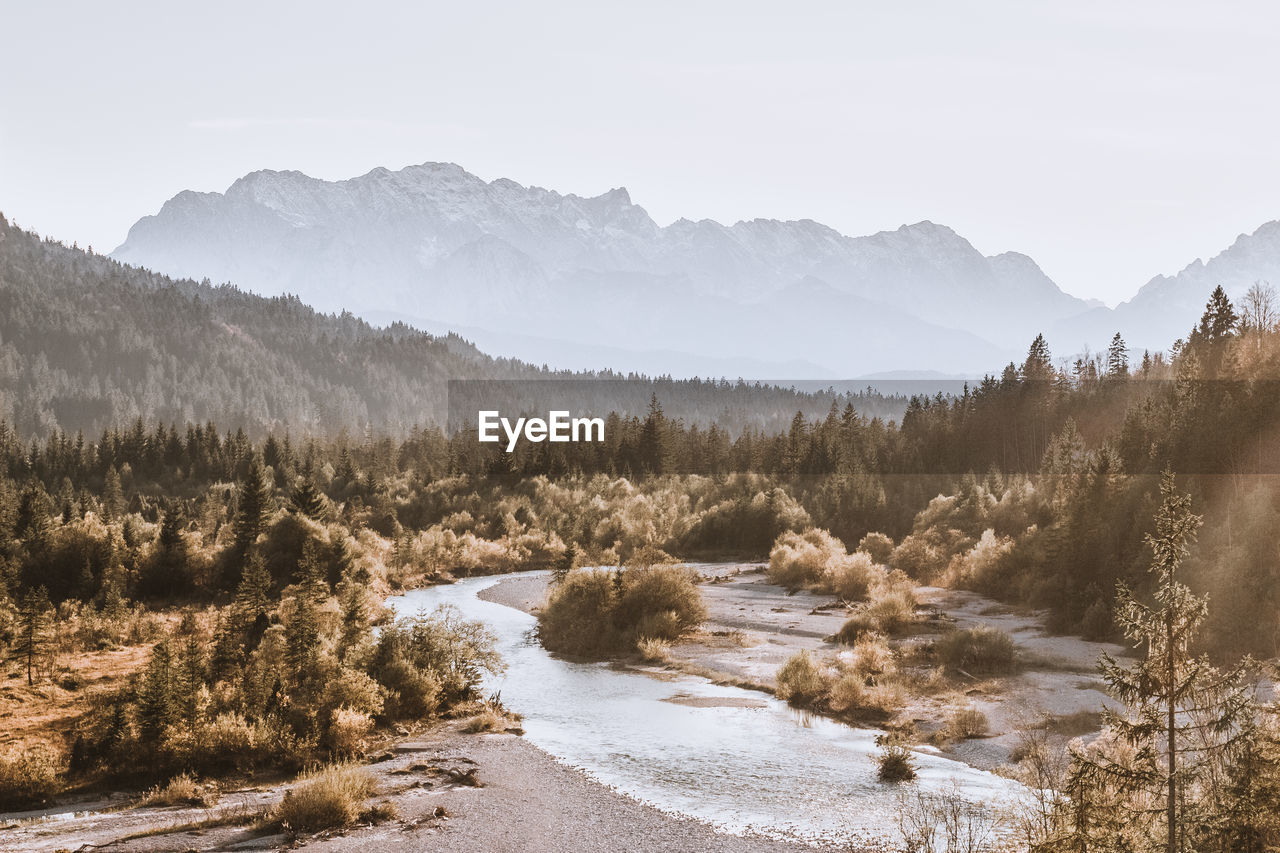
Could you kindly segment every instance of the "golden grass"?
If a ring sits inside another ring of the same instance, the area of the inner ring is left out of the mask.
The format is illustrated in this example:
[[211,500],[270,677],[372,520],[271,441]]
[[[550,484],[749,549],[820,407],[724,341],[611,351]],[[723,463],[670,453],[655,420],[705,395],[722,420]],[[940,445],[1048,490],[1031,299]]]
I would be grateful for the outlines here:
[[219,795],[217,785],[199,783],[194,776],[188,773],[181,773],[162,786],[158,785],[149,790],[140,802],[141,806],[174,806],[187,805],[207,807],[216,804]]
[[371,773],[363,767],[352,764],[334,764],[322,768],[305,777],[287,793],[274,812],[274,818],[284,829],[294,832],[312,832],[354,825],[363,814],[365,801],[378,792],[376,783]]

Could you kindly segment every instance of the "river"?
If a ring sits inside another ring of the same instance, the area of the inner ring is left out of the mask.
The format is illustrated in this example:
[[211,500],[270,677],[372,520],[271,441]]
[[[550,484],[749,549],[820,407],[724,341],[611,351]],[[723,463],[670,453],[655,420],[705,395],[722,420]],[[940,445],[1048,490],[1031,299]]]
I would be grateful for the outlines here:
[[[451,603],[468,618],[483,621],[496,636],[508,670],[485,684],[487,690],[500,691],[503,704],[524,716],[525,738],[564,763],[617,790],[667,811],[708,821],[730,832],[835,842],[896,840],[895,818],[901,786],[881,784],[876,778],[874,730],[858,729],[796,711],[770,696],[689,676],[642,672],[605,663],[568,662],[549,655],[534,638],[535,618],[519,610],[477,598],[477,594],[503,578],[483,577],[410,592],[387,601],[402,616]],[[931,792],[956,787],[969,800],[989,803],[1008,800],[1019,788],[1008,780],[935,755],[917,753],[918,787]],[[669,701],[678,695],[699,698],[697,705]],[[718,705],[716,700],[751,704],[753,708]]]

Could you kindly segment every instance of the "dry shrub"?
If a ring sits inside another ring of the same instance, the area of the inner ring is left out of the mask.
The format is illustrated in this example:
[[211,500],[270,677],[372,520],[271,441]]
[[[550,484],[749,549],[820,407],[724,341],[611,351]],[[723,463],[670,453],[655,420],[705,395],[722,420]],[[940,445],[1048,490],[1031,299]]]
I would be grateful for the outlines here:
[[641,640],[675,641],[702,622],[707,614],[693,574],[683,567],[662,564],[617,572],[592,569],[573,570],[550,590],[546,604],[539,614],[540,637],[548,650],[576,656],[599,657],[636,649]]
[[902,709],[907,700],[907,692],[901,684],[895,681],[888,680],[873,685],[865,689],[861,706],[861,710],[888,717]]
[[851,655],[850,664],[854,672],[866,678],[883,676],[897,671],[892,651],[883,637],[876,635],[867,635],[856,642]]
[[478,713],[467,719],[462,725],[461,730],[467,733],[499,732],[504,731],[508,728],[509,724],[508,718],[498,710],[492,707],[487,706]]
[[346,707],[339,707],[331,712],[327,735],[328,744],[333,754],[346,758],[354,757],[362,752],[366,738],[373,727],[373,721],[368,713]]
[[145,794],[141,804],[145,806],[180,806],[184,805],[206,807],[214,805],[218,798],[218,788],[214,783],[203,784],[198,782],[194,776],[188,773],[183,773],[171,779],[166,785],[154,787]]
[[953,556],[938,581],[939,585],[954,588],[975,588],[982,585],[983,581],[991,576],[999,561],[1012,550],[1015,541],[1009,537],[997,537],[993,529],[988,528],[983,533],[978,542],[968,551]]
[[877,757],[878,777],[881,782],[896,783],[910,781],[916,778],[916,769],[911,753],[898,737],[892,734],[877,735],[879,750]]
[[776,677],[776,695],[781,699],[796,707],[810,707],[822,703],[827,693],[827,679],[808,651],[802,651],[789,658],[779,670]]
[[884,568],[875,564],[872,558],[866,553],[858,552],[853,554],[841,554],[831,557],[824,570],[821,583],[823,591],[829,592],[846,601],[860,601],[866,599],[873,584],[881,580],[886,573]]
[[643,660],[649,663],[664,664],[670,661],[670,653],[671,642],[655,638],[642,637],[636,645]]
[[953,669],[974,673],[991,675],[1008,673],[1014,669],[1016,658],[1016,650],[1012,639],[1006,632],[986,625],[974,628],[955,631],[939,640],[936,647],[939,658],[945,665]]
[[374,777],[364,768],[351,764],[335,764],[323,768],[311,774],[289,791],[276,809],[275,818],[285,829],[294,832],[314,832],[327,829],[351,826],[362,816],[364,802],[377,792]]
[[364,672],[345,667],[341,667],[336,674],[327,680],[321,699],[321,708],[332,711],[341,708],[345,708],[361,712],[371,717],[379,716],[384,710],[386,691],[377,681]]
[[911,577],[923,581],[929,579],[939,569],[944,557],[942,550],[924,536],[913,534],[908,536],[894,549],[890,563],[891,566],[904,572]]
[[836,557],[848,556],[842,542],[824,530],[813,528],[801,533],[787,530],[778,536],[770,553],[768,576],[769,582],[796,590],[820,582],[829,563]]
[[608,654],[622,645],[612,619],[617,600],[617,590],[612,571],[593,569],[578,569],[570,572],[566,578],[550,590],[546,604],[539,613],[539,634],[544,646],[549,650],[572,655],[590,656]]
[[706,619],[706,609],[693,572],[682,567],[669,565],[655,565],[650,567],[629,569],[623,574],[622,593],[618,601],[614,620],[622,630],[636,637],[647,637],[674,641]]
[[828,693],[828,704],[832,711],[843,713],[861,708],[865,705],[867,688],[863,678],[852,672],[848,672],[843,674],[832,683]]
[[13,810],[37,806],[47,802],[58,791],[61,766],[61,755],[51,746],[46,744],[18,752],[22,747],[10,747],[10,752],[0,757],[0,809]]
[[864,635],[880,632],[880,627],[878,621],[864,609],[850,617],[833,638],[839,643],[846,645],[853,645]]
[[436,710],[440,703],[441,684],[434,674],[420,670],[407,660],[395,659],[383,666],[379,672],[379,679],[387,691],[386,709],[389,715],[398,719],[418,719],[428,716]]
[[989,722],[985,714],[974,706],[970,706],[953,708],[947,717],[944,727],[944,731],[947,737],[953,739],[964,739],[985,737],[990,731]]
[[257,729],[243,717],[234,713],[219,714],[205,727],[204,740],[209,747],[220,752],[236,756],[249,756],[257,749]]
[[915,621],[916,602],[913,582],[902,571],[894,570],[883,575],[874,585],[870,594],[870,602],[860,611],[851,616],[836,635],[835,640],[846,645],[854,645],[861,636],[870,633],[892,635],[897,634]]
[[889,565],[894,549],[894,541],[888,536],[879,532],[869,532],[858,542],[857,551],[868,554],[875,563],[881,565]]

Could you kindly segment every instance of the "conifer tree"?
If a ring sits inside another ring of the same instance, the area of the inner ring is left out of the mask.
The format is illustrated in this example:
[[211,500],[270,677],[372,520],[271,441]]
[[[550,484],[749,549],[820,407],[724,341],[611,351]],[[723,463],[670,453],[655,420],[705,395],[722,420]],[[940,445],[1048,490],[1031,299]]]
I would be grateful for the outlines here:
[[104,518],[109,521],[113,521],[119,518],[124,508],[124,498],[118,471],[113,464],[106,472],[102,503]]
[[1108,379],[1124,379],[1129,377],[1129,365],[1128,348],[1119,332],[1114,335],[1107,351],[1106,362],[1106,374]]
[[272,580],[264,559],[257,553],[250,555],[235,594],[232,606],[232,616],[237,632],[247,632],[251,635],[250,646],[257,639],[252,637],[259,625],[263,630],[271,610],[271,600]]
[[238,580],[252,547],[263,528],[270,512],[271,491],[266,481],[260,461],[255,454],[251,460],[248,471],[240,487],[231,556],[228,566],[234,580]]
[[171,652],[167,641],[162,641],[154,646],[139,688],[136,709],[139,737],[145,745],[154,748],[159,745],[166,729],[177,721],[179,711],[175,693],[175,682]]
[[338,586],[338,595],[341,613],[341,631],[337,649],[340,662],[345,660],[348,654],[368,632],[370,617],[365,585],[356,578],[353,573],[348,572]]
[[309,478],[304,478],[290,496],[290,509],[316,521],[322,522],[326,520],[328,512],[324,496]]
[[1174,853],[1194,851],[1194,827],[1211,820],[1206,799],[1195,795],[1197,783],[1213,761],[1220,761],[1235,739],[1251,707],[1242,685],[1242,669],[1220,674],[1205,657],[1192,655],[1192,641],[1207,612],[1207,603],[1179,580],[1178,572],[1202,519],[1191,512],[1191,496],[1178,492],[1174,475],[1166,470],[1160,482],[1161,505],[1155,519],[1155,532],[1145,537],[1154,557],[1149,571],[1155,576],[1154,606],[1145,605],[1124,583],[1119,584],[1115,620],[1129,639],[1136,643],[1145,657],[1128,667],[1103,653],[1101,667],[1109,692],[1127,707],[1127,713],[1104,710],[1104,720],[1119,742],[1132,749],[1130,754],[1074,755],[1078,775],[1100,786],[1113,786],[1129,805],[1128,822],[1135,837],[1153,838],[1150,849]]
[[202,711],[201,704],[201,691],[205,684],[207,676],[206,656],[198,627],[192,613],[187,613],[180,625],[177,635],[184,638],[175,666],[175,683],[174,696],[178,715],[192,733],[198,728]]
[[564,554],[557,564],[553,571],[552,580],[554,584],[560,584],[564,581],[575,566],[578,554],[576,544],[571,541],[566,547]]
[[294,685],[305,686],[311,683],[317,669],[321,642],[318,617],[314,600],[301,589],[295,596],[293,613],[286,628],[286,659]]
[[1050,351],[1043,334],[1037,334],[1029,348],[1027,356],[1022,366],[1020,373],[1023,380],[1031,382],[1044,382],[1052,379],[1053,371]]
[[16,635],[10,650],[11,657],[24,665],[29,686],[34,684],[34,674],[38,663],[46,653],[50,643],[51,605],[44,587],[27,590],[22,599],[19,611],[19,621]]

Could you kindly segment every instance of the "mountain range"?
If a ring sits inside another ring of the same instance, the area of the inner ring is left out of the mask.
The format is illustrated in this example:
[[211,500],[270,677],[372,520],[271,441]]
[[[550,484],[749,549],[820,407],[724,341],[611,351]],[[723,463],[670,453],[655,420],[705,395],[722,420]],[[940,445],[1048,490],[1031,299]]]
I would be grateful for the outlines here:
[[1028,256],[1012,252],[987,257],[947,226],[924,221],[866,237],[849,237],[817,222],[757,219],[730,224],[682,219],[661,227],[621,188],[588,198],[497,179],[489,183],[454,164],[428,163],[393,171],[381,168],[348,180],[329,182],[292,171],[257,171],[238,180],[224,193],[181,192],[134,225],[113,258],[174,276],[225,282],[263,294],[294,294],[320,310],[350,310],[376,323],[398,320],[428,331],[458,331],[489,353],[570,368],[609,368],[657,373],[792,378],[854,377],[892,371],[979,375],[1020,357],[1033,335],[1044,331],[1060,355],[1104,347],[1118,330],[1134,348],[1165,349],[1196,320],[1212,287],[1221,282],[1236,296],[1257,279],[1280,278],[1280,223],[1269,223],[1207,263],[1195,262],[1176,276],[1154,278],[1130,301],[1112,309],[1066,294]]

